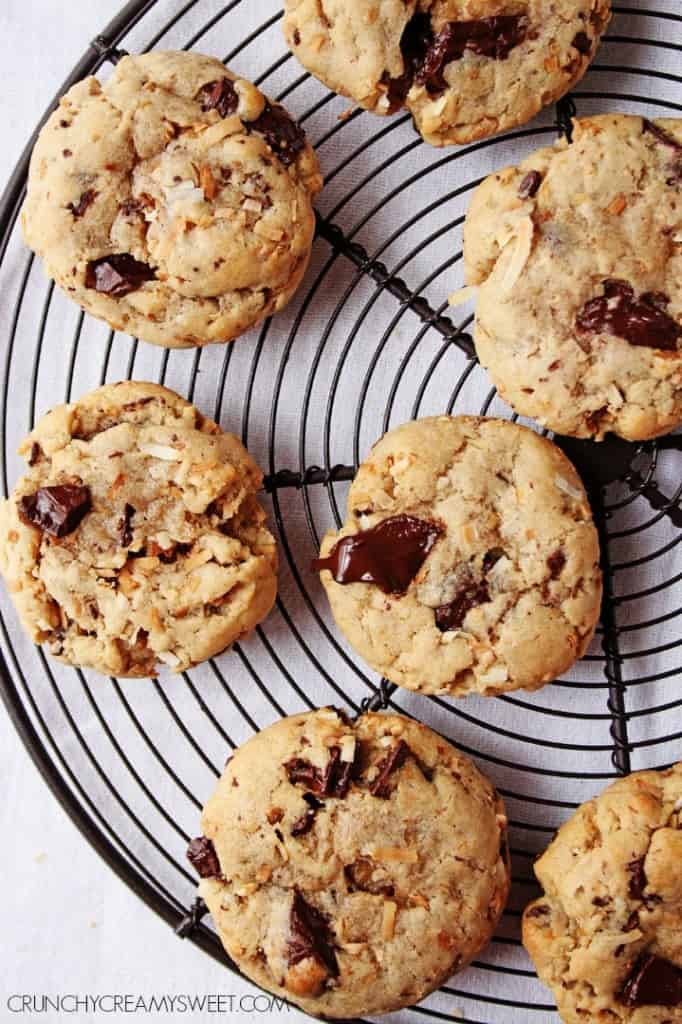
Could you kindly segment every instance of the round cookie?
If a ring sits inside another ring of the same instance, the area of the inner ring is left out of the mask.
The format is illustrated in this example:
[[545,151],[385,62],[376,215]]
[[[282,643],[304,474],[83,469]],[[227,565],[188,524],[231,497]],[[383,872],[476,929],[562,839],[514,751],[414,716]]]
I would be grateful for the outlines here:
[[475,192],[465,224],[464,247],[467,283],[479,286],[475,338],[478,355],[502,395],[519,414],[530,416],[558,433],[601,439],[609,430],[633,441],[665,434],[682,421],[682,120],[645,121],[639,117],[611,114],[576,121],[572,145],[564,140],[488,178]]
[[535,863],[535,873],[546,894],[527,908],[523,920],[523,940],[542,980],[552,989],[562,1019],[570,1024],[607,1020],[616,1024],[678,1024],[682,1019],[682,763],[666,771],[643,771],[618,780],[595,799],[583,805],[562,828],[546,852]]
[[391,114],[404,107],[413,115],[416,127],[426,141],[437,146],[471,142],[528,122],[544,107],[565,94],[585,74],[610,18],[610,0],[563,0],[550,6],[540,0],[327,0],[285,0],[284,31],[287,43],[304,66],[329,87],[376,114]]
[[318,567],[336,622],[350,643],[377,672],[401,686],[428,694],[494,694],[520,688],[535,689],[557,677],[586,651],[599,616],[601,592],[598,539],[583,486],[570,462],[553,444],[524,427],[502,420],[441,416],[414,421],[393,430],[377,443],[350,487],[346,525],[324,537]]
[[269,101],[253,84],[232,74],[216,59],[192,53],[157,52],[123,58],[104,86],[91,77],[71,88],[41,131],[32,156],[22,222],[26,243],[43,258],[47,272],[83,309],[120,330],[165,347],[189,347],[232,340],[266,317],[282,309],[298,287],[308,263],[315,226],[312,202],[322,185],[317,159],[303,132],[282,107]]
[[10,499],[0,503],[0,567],[22,622],[36,643],[44,643],[61,661],[120,677],[154,676],[159,662],[179,672],[216,654],[247,633],[268,614],[276,598],[276,542],[265,526],[265,514],[255,498],[263,476],[238,439],[201,416],[193,406],[167,389],[150,383],[127,382],[101,387],[72,404],[58,407],[43,417],[20,448],[30,468],[18,482]]
[[348,1018],[394,1010],[417,1002],[465,965],[488,943],[505,905],[510,885],[503,801],[469,759],[424,725],[397,715],[366,714],[353,724],[341,713],[329,708],[284,719],[249,740],[230,760],[202,818],[203,837],[193,841],[187,854],[203,878],[198,891],[208,905],[227,953],[247,976],[265,989],[290,999],[315,1017]]

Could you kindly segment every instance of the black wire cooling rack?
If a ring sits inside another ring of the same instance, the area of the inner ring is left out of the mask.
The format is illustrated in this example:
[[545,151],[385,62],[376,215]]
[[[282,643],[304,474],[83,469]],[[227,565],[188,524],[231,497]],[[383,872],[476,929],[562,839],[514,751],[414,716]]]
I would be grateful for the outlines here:
[[24,193],[29,149],[19,162],[0,206],[1,479],[5,495],[21,469],[13,452],[38,415],[52,405],[107,381],[131,377],[166,382],[241,436],[267,471],[266,490],[283,560],[279,601],[271,617],[248,641],[197,670],[148,682],[107,680],[53,663],[24,638],[5,593],[0,598],[0,674],[5,705],[41,773],[85,837],[126,883],[175,929],[221,961],[225,959],[214,932],[193,903],[195,880],[184,858],[186,843],[198,830],[199,811],[231,749],[280,715],[331,702],[358,713],[371,702],[414,715],[452,739],[492,777],[508,803],[515,884],[510,905],[490,947],[473,966],[415,1009],[395,1015],[402,1023],[431,1018],[475,1024],[536,1024],[559,1020],[519,943],[519,918],[533,892],[532,861],[573,808],[616,776],[635,768],[664,766],[679,758],[680,597],[682,593],[680,434],[638,447],[613,440],[601,446],[559,439],[587,482],[602,540],[606,587],[601,625],[589,654],[567,677],[537,693],[460,701],[420,698],[371,677],[336,632],[310,563],[325,529],[341,522],[348,479],[371,443],[388,427],[417,416],[446,411],[510,416],[476,362],[468,324],[447,310],[446,296],[461,283],[461,228],[470,194],[483,175],[570,131],[570,114],[620,109],[649,116],[679,116],[682,109],[682,21],[677,0],[615,6],[614,20],[593,68],[574,94],[522,130],[466,147],[434,150],[422,143],[405,115],[385,120],[357,112],[339,119],[346,105],[305,74],[283,45],[277,0],[132,0],[93,43],[60,90],[118,60],[122,49],[195,48],[216,54],[284,103],[300,118],[322,158],[327,184],[320,201],[313,263],[299,294],[286,312],[231,346],[172,353],[119,336],[80,312],[54,290],[20,242],[17,220]]

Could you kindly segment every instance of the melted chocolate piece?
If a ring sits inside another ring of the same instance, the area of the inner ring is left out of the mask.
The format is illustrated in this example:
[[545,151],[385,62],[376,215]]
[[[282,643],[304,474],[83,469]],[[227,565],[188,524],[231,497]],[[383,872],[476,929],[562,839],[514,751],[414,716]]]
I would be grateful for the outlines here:
[[522,180],[518,189],[518,196],[522,199],[526,199],[534,197],[538,191],[542,182],[542,175],[537,171],[534,170],[527,173]]
[[288,166],[294,162],[299,154],[305,148],[306,138],[305,133],[298,123],[292,119],[284,108],[266,103],[264,110],[258,118],[247,125],[247,129],[256,131],[263,135],[267,143],[273,150],[283,165]]
[[186,855],[188,860],[202,878],[220,877],[221,873],[219,861],[212,841],[202,836],[194,839],[189,844]]
[[98,193],[94,190],[90,189],[81,194],[80,198],[77,204],[71,203],[67,204],[67,208],[71,211],[75,219],[82,217],[89,207],[94,201]]
[[511,51],[525,40],[527,33],[527,21],[520,15],[505,15],[463,22],[452,22],[445,26],[434,39],[426,54],[422,65],[415,75],[417,83],[425,85],[431,95],[447,89],[447,83],[443,75],[444,67],[452,61],[461,59],[467,50],[481,56],[497,60],[505,60]]
[[434,545],[443,532],[443,528],[434,523],[406,515],[398,515],[384,520],[372,528],[342,539],[335,545],[329,556],[316,560],[312,566],[313,571],[330,570],[337,582],[343,584],[362,582],[375,584],[386,594],[403,595],[419,571]]
[[490,595],[487,582],[483,581],[472,581],[461,587],[453,601],[446,605],[438,607],[435,612],[436,624],[441,633],[460,628],[464,621],[468,612],[473,608],[490,601]]
[[35,493],[21,498],[18,504],[19,516],[25,521],[52,536],[61,538],[75,531],[92,506],[90,491],[88,487],[73,485],[59,485],[41,488]]
[[136,260],[129,254],[115,254],[90,262],[87,267],[85,281],[86,287],[108,295],[115,298],[120,298],[140,288],[144,283],[155,279],[156,275],[153,269],[146,264]]
[[287,945],[287,960],[290,967],[306,959],[312,957],[321,962],[332,976],[338,976],[339,970],[334,948],[334,937],[327,921],[323,914],[305,900],[299,890],[295,890],[290,916],[290,935]]
[[237,110],[239,102],[239,98],[231,80],[226,77],[209,83],[201,89],[197,98],[200,99],[202,111],[206,112],[215,109],[221,117],[225,118]]
[[627,865],[627,869],[630,874],[630,878],[628,890],[631,899],[641,900],[644,896],[644,891],[647,885],[647,880],[644,868],[645,858],[639,858],[631,862]]
[[636,300],[633,289],[628,283],[606,279],[603,283],[604,295],[588,301],[577,315],[576,326],[578,331],[584,333],[607,333],[622,338],[634,346],[647,347],[668,351],[677,351],[677,343],[682,337],[682,327],[664,311],[669,299],[659,293],[646,293]]
[[554,580],[558,579],[566,564],[566,557],[563,551],[557,550],[547,558],[547,563],[550,573],[550,578]]
[[674,1007],[682,1004],[682,970],[673,963],[653,955],[644,955],[639,959],[625,984],[620,997],[623,1004],[629,1007],[656,1006]]
[[31,446],[28,462],[29,466],[33,466],[39,461],[43,454],[41,447],[38,443],[34,442]]
[[591,53],[592,49],[592,43],[591,41],[585,32],[582,31],[577,33],[572,42],[572,46],[576,49],[583,55],[587,55]]
[[324,807],[324,804],[316,799],[314,795],[306,792],[303,796],[304,801],[308,804],[308,808],[303,815],[294,822],[291,828],[291,833],[292,837],[299,837],[308,833],[312,829],[318,811]]
[[119,537],[121,546],[128,547],[131,545],[133,538],[131,523],[136,511],[132,505],[126,504],[124,509],[124,513],[119,522]]
[[412,752],[406,741],[400,740],[382,760],[378,764],[378,774],[369,785],[369,791],[372,795],[381,799],[388,799],[391,793],[389,780],[391,775],[403,765]]
[[672,175],[666,180],[666,184],[673,186],[682,183],[682,145],[676,138],[666,131],[647,119],[643,119],[643,133],[647,133],[653,135],[658,142],[672,149],[674,155],[670,170]]
[[340,749],[337,745],[329,749],[329,760],[323,772],[314,766],[308,760],[300,758],[294,758],[284,764],[290,783],[303,785],[314,794],[342,799],[346,796],[355,773],[357,760],[357,749],[356,758],[353,762],[344,762],[340,760]]

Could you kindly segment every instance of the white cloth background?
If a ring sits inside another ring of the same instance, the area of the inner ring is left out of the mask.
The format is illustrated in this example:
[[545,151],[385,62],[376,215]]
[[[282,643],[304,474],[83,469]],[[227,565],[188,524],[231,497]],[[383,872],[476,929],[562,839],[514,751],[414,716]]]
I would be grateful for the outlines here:
[[[4,714],[0,713],[1,832],[3,977],[0,983],[0,1021],[13,1019],[4,1006],[10,993],[247,993],[253,991],[188,943],[182,943],[103,865],[74,829],[40,780]],[[402,226],[380,256],[392,269],[410,252],[401,272],[437,305],[462,282],[459,260],[450,268],[471,181],[552,138],[550,112],[538,120],[538,137],[499,141],[457,158],[419,145],[409,125],[392,126],[385,140],[377,139],[385,124],[364,115],[319,148],[329,181],[319,205],[347,230],[358,224],[358,237],[372,252]],[[435,703],[400,693],[399,704],[478,754],[481,766],[504,788],[533,799],[511,798],[512,845],[533,854],[568,812],[550,801],[580,802],[599,789],[610,770],[608,719],[582,720],[575,713],[605,713],[605,692],[589,687],[603,681],[601,663],[586,661],[570,675],[574,687],[552,687],[517,701],[461,701],[454,716]],[[397,303],[364,283],[354,287],[349,265],[339,260],[317,289],[293,344],[277,416],[276,468],[297,468],[299,442],[307,463],[324,464],[323,429],[330,379],[339,368],[330,442],[332,463],[353,461],[351,420],[361,383],[380,336],[398,311]],[[3,0],[0,11],[3,82],[0,97],[6,143],[0,151],[0,178],[6,179],[39,115],[86,45],[121,5],[121,0]],[[301,708],[291,678],[320,703],[338,700],[331,686],[336,682],[357,700],[367,692],[340,653],[332,649],[319,622],[303,600],[286,558],[280,586],[285,606],[328,674],[316,670],[280,611],[273,614],[265,630],[270,648],[255,638],[244,647],[248,658],[287,713]],[[361,454],[380,432],[388,388],[404,355],[408,371],[396,386],[390,425],[410,417],[416,396],[443,341],[431,329],[410,356],[418,322],[403,310],[370,379],[357,444]],[[581,111],[624,108],[659,117],[667,111],[652,99],[682,103],[678,82],[645,74],[627,75],[607,69],[628,64],[680,75],[679,50],[616,41],[606,44],[583,89],[647,95],[653,102],[635,104],[588,97],[581,101]],[[665,648],[680,637],[675,617],[623,636],[626,680],[647,674],[651,682],[629,689],[628,708],[635,711],[678,699],[674,679],[664,678],[678,658]],[[294,318],[330,251],[320,242],[302,294],[273,326],[257,374],[247,421],[252,452],[267,467],[272,382]],[[12,363],[6,452],[12,452],[28,427],[28,386],[45,291],[41,270],[33,267],[20,324],[21,356]],[[176,808],[178,821],[191,835],[198,817],[155,766],[106,684],[88,674],[94,701],[164,805]],[[678,548],[659,554],[676,536],[665,520],[614,545],[615,561],[658,551],[652,563],[617,575],[618,593],[646,590],[679,570]],[[136,683],[121,688],[171,764],[188,776],[193,793],[208,794],[213,779],[178,738],[153,692]],[[69,348],[77,313],[67,301],[53,297],[46,341],[59,355],[41,361],[37,384],[36,414],[63,397]],[[429,1007],[452,1014],[459,1004],[468,1018],[467,991],[546,1004],[549,995],[535,980],[475,969],[456,981],[462,1000],[432,998]],[[632,0],[611,29],[616,37],[682,42],[682,26],[646,17],[645,10],[679,14],[679,0]],[[0,592],[0,604],[23,668],[68,754],[71,741],[32,647],[23,640],[6,597]],[[635,768],[678,758],[677,743],[659,745],[659,736],[676,731],[674,715],[662,713],[631,721]],[[225,398],[218,410],[224,427],[240,430],[251,359],[258,339],[255,334],[235,346]],[[127,782],[71,672],[55,671],[61,691],[118,786]],[[204,50],[222,55],[278,7],[270,0],[244,0],[237,21],[220,23],[202,42]],[[87,319],[73,373],[72,394],[98,384],[106,331]],[[224,757],[225,743],[209,727],[180,682],[164,677],[164,691],[190,728],[205,735],[206,751],[215,765]],[[420,396],[420,415],[444,409],[465,362],[450,348]],[[289,491],[281,497],[287,537],[302,576],[313,550],[300,495]],[[221,669],[261,727],[275,716],[235,654],[220,659]],[[208,669],[191,674],[205,700],[237,743],[249,734]],[[680,585],[641,601],[627,601],[620,610],[621,622],[650,621],[680,606]],[[3,357],[24,250],[13,244],[7,257],[0,302],[0,353]],[[512,1010],[471,1002],[471,1018],[489,1024],[535,1024],[558,1020],[547,1012]],[[235,68],[253,78],[283,50],[277,26],[235,61]],[[348,288],[313,380],[305,437],[300,426],[302,383],[308,376],[318,340],[344,289]],[[222,352],[203,352],[195,401],[212,413]],[[182,10],[182,0],[159,0],[155,13],[134,32],[130,46],[145,45],[162,19]],[[479,410],[490,384],[476,368],[455,404],[455,412]],[[181,43],[223,5],[216,0],[199,0],[196,14],[181,20],[182,34],[164,37],[164,46]],[[187,391],[195,354],[174,353],[168,362],[167,384]],[[131,783],[130,801],[177,857],[179,841],[163,822],[149,819],[147,806]],[[158,374],[161,351],[140,345],[132,374],[139,378]],[[130,341],[117,337],[106,372],[107,381],[126,373]],[[521,950],[503,946],[486,953],[493,965],[529,970]],[[343,104],[336,101],[307,124],[315,141],[332,128]],[[83,766],[83,783],[112,818],[122,817],[105,789]],[[319,533],[331,523],[328,501],[321,487],[312,496],[311,516]],[[666,454],[657,473],[661,488],[671,495],[679,478],[679,463]],[[291,93],[290,107],[298,114],[324,93],[313,82]],[[611,528],[632,528],[650,517],[642,503],[617,514]],[[345,365],[339,358],[363,304],[371,302]],[[291,63],[266,83],[273,94],[297,77]],[[123,836],[147,858],[143,842],[132,827]],[[516,886],[513,905],[518,910],[530,891]],[[318,592],[316,601],[328,630],[334,629]],[[518,737],[526,735],[555,746],[528,745]],[[159,878],[166,881],[166,865],[151,863]],[[9,457],[9,480],[19,471],[19,462]],[[526,765],[535,765],[547,774],[529,777]],[[81,1015],[78,1021],[129,1019]],[[400,150],[400,158],[383,167],[386,156]],[[584,778],[563,779],[560,772],[584,773]],[[304,1020],[293,1009],[281,1019]],[[414,247],[425,238],[433,238],[421,252]],[[453,198],[431,208],[447,192]],[[32,1017],[52,1024],[55,1016]],[[506,413],[497,402],[490,412]]]

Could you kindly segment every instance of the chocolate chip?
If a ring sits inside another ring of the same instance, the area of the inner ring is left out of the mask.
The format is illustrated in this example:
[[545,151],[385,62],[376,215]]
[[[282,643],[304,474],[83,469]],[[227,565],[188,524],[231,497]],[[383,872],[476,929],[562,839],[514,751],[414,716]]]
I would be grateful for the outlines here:
[[221,873],[220,864],[212,841],[202,836],[194,839],[190,843],[187,852],[187,859],[202,878],[220,877]]
[[583,55],[589,55],[592,50],[592,42],[585,32],[582,31],[577,33],[572,42],[572,46],[576,49]]
[[132,544],[133,534],[131,527],[131,523],[136,511],[132,505],[126,503],[123,515],[119,521],[118,530],[119,528],[119,538],[121,546],[128,547]]
[[303,796],[304,801],[308,804],[308,808],[301,817],[294,822],[291,828],[291,833],[292,837],[299,837],[308,833],[312,829],[318,811],[324,807],[323,803],[317,800],[315,796],[311,793],[305,793]]
[[206,84],[200,91],[197,98],[200,99],[202,111],[206,112],[215,109],[221,117],[225,118],[237,110],[239,102],[239,98],[232,81],[226,77]]
[[498,563],[501,558],[505,557],[505,551],[501,548],[494,548],[487,551],[482,561],[482,568],[484,573],[486,574]]
[[454,599],[450,603],[436,608],[435,613],[436,624],[441,633],[460,628],[470,610],[491,600],[487,581],[471,581],[460,587]]
[[294,162],[299,154],[305,148],[306,138],[305,133],[298,123],[292,119],[284,108],[266,103],[264,110],[256,120],[249,122],[246,126],[249,131],[255,131],[263,135],[266,141],[276,154],[283,165],[288,166]]
[[334,936],[324,915],[305,900],[299,890],[295,890],[289,921],[290,935],[287,945],[287,963],[291,967],[304,960],[312,957],[322,963],[331,976],[338,977],[339,969],[334,948]]
[[35,443],[32,443],[28,460],[28,463],[31,467],[37,464],[43,454],[42,450],[39,444]]
[[592,899],[592,904],[597,907],[602,908],[608,906],[610,902],[610,898],[606,897],[596,897]]
[[144,208],[142,202],[136,199],[130,198],[122,203],[119,208],[119,212],[125,216],[130,217],[142,212]]
[[668,351],[677,351],[677,345],[682,336],[682,327],[661,308],[669,303],[668,298],[660,293],[646,293],[636,300],[633,288],[625,282],[607,279],[603,283],[604,295],[588,301],[579,312],[576,319],[576,329],[582,333],[608,333],[624,339],[634,346],[647,347]]
[[443,528],[435,523],[405,515],[386,518],[375,527],[341,539],[334,547],[329,556],[316,560],[312,566],[313,571],[330,570],[338,583],[345,584],[359,582],[374,583],[386,594],[403,595],[419,571],[434,545],[443,532]]
[[620,999],[624,1005],[630,1007],[657,1006],[674,1007],[682,1003],[682,970],[676,965],[669,961],[653,955],[643,955],[636,963],[621,992]]
[[534,170],[527,173],[523,178],[518,189],[518,196],[523,200],[534,197],[537,193],[542,182],[542,175],[537,171]]
[[20,518],[53,537],[63,537],[75,531],[92,506],[89,487],[74,485],[59,485],[41,488],[33,494],[22,497],[18,504]]
[[108,295],[115,298],[120,298],[138,289],[147,281],[154,280],[156,276],[154,270],[146,264],[135,259],[129,254],[115,254],[90,262],[87,267],[85,281],[86,287]]
[[674,136],[647,119],[643,119],[643,133],[653,135],[657,141],[673,150],[674,155],[670,170],[670,176],[665,183],[670,186],[674,186],[682,183],[682,144]]
[[301,42],[301,38],[300,33],[298,29],[295,29],[293,33],[293,42],[295,46],[299,46]]
[[644,858],[639,858],[627,864],[627,870],[630,875],[628,890],[629,895],[631,899],[640,900],[643,898],[645,889],[647,885],[647,880],[644,868]]
[[89,207],[94,201],[98,194],[95,190],[89,189],[81,194],[80,198],[77,204],[69,203],[66,208],[71,211],[75,219],[82,217]]
[[73,156],[73,152],[69,149],[65,149],[62,151],[64,159],[65,158],[69,158]]
[[563,551],[557,550],[547,558],[547,565],[550,572],[550,578],[554,580],[558,579],[566,564],[566,556]]
[[377,765],[378,771],[377,775],[369,785],[369,791],[372,795],[381,799],[389,799],[391,792],[389,777],[400,768],[411,754],[411,749],[405,741],[400,740],[382,760]]
[[354,762],[343,762],[340,758],[340,749],[337,745],[329,748],[329,759],[326,767],[323,771],[313,766],[311,762],[301,758],[294,758],[283,764],[290,783],[303,785],[314,794],[342,799],[346,796],[355,773],[357,761],[357,750]]
[[444,91],[448,84],[443,75],[444,67],[452,61],[461,59],[466,51],[497,60],[505,60],[513,49],[524,41],[527,35],[527,21],[522,15],[506,15],[462,22],[452,22],[446,25],[433,40],[415,77],[419,84],[426,86],[428,92],[434,94]]
[[547,916],[550,914],[550,910],[549,906],[540,904],[529,909],[525,914],[526,918],[537,918]]
[[376,869],[375,863],[368,857],[361,856],[352,863],[344,867],[344,874],[350,891],[368,892],[374,895],[381,895],[390,899],[395,893],[395,887],[390,883],[372,878]]

